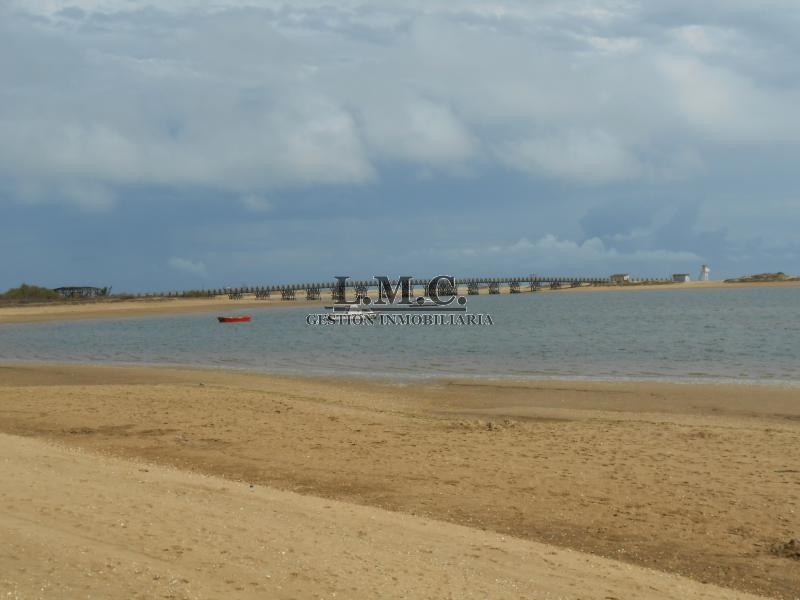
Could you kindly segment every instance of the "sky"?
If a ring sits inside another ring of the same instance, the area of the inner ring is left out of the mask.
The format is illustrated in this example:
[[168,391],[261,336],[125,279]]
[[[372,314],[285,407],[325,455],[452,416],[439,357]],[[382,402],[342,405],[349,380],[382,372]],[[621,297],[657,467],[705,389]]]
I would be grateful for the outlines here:
[[370,1],[215,2],[111,0],[0,0],[0,290],[20,284],[113,286],[113,291],[140,292],[333,280],[334,276],[519,276],[531,273],[594,277],[623,271],[639,277],[664,277],[710,265],[712,279],[769,271],[800,272],[800,4],[796,0],[544,1],[434,0]]

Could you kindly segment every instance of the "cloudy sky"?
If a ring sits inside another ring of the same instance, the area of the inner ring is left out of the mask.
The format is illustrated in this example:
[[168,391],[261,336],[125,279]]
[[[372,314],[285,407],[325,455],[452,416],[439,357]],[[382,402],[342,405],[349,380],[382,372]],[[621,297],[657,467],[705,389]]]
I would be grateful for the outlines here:
[[210,2],[202,9],[187,0],[152,3],[129,0],[0,0],[0,288],[28,283],[113,285],[115,291],[143,291],[332,279],[336,275],[492,275],[536,273],[603,275],[618,271],[661,277],[711,264],[712,278],[775,270],[800,272],[800,4],[795,0],[673,0],[655,3],[620,0],[507,1],[469,0]]

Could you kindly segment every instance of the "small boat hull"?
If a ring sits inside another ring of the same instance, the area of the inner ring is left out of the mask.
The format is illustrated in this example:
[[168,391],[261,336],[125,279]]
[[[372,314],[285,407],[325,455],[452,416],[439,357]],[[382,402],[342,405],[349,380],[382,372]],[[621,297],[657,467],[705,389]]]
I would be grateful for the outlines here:
[[247,322],[251,321],[251,315],[242,315],[240,316],[217,316],[219,323],[228,323]]

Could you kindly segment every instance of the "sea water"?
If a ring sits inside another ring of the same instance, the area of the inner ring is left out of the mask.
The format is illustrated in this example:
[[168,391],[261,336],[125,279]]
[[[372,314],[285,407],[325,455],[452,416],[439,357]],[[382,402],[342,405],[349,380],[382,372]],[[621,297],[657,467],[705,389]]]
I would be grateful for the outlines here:
[[328,374],[390,378],[449,377],[672,380],[677,381],[734,381],[800,385],[800,287],[756,287],[728,289],[674,289],[621,292],[553,292],[468,297],[468,312],[490,315],[493,325],[348,325],[307,325],[307,314],[320,310],[304,306],[249,308],[237,311],[253,315],[251,323],[218,324],[215,313],[136,318],[65,321],[0,325],[0,361],[32,361],[210,366],[280,373]]

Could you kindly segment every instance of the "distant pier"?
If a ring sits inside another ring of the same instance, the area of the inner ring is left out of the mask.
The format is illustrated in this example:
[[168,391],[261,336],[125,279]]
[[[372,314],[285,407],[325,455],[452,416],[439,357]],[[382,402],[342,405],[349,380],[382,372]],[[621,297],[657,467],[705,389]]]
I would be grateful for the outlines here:
[[[173,292],[158,295],[204,297],[225,296],[233,300],[243,299],[247,294],[257,299],[267,300],[277,297],[284,301],[293,301],[300,298],[310,301],[320,300],[324,295],[334,301],[341,297],[342,291],[346,294],[351,291],[353,296],[368,295],[371,291],[377,296],[379,283],[377,280],[361,280],[347,279],[343,290],[337,281],[316,282],[262,286],[250,286],[232,287],[186,292]],[[446,282],[441,282],[438,290],[439,296],[488,294],[495,295],[505,292],[516,294],[526,291],[535,292],[545,289],[553,290],[579,287],[620,285],[610,277],[578,277],[529,275],[516,277],[484,277],[456,278],[452,287]],[[420,292],[426,293],[429,280],[420,278],[410,280],[410,290],[413,297],[415,288]],[[662,280],[640,280],[641,283],[647,282],[660,283]],[[397,285],[398,281],[391,281],[393,287]]]

